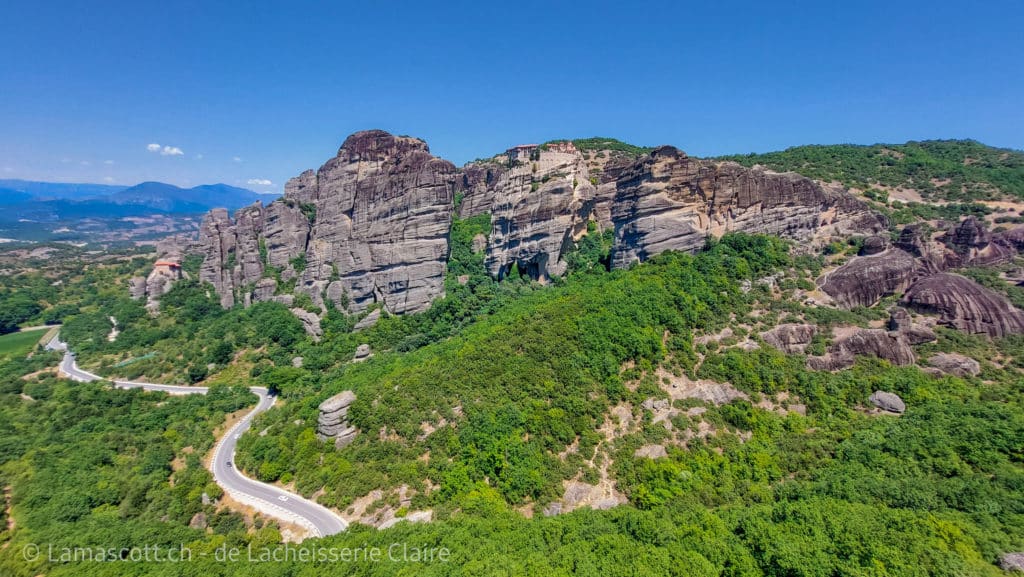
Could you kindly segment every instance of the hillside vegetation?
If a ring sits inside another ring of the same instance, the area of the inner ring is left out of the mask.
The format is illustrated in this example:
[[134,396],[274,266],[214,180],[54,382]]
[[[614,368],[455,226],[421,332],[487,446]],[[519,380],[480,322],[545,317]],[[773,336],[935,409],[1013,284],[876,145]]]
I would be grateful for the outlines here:
[[1024,152],[990,147],[972,140],[933,140],[902,144],[848,145],[822,145],[800,146],[772,153],[723,156],[722,160],[732,160],[747,166],[758,164],[777,171],[794,171],[817,180],[838,182],[865,190],[879,186],[914,189],[926,199],[956,201],[1013,199],[1024,200]]
[[[695,256],[667,253],[629,270],[609,272],[601,264],[608,248],[594,235],[573,252],[571,274],[547,288],[516,278],[496,283],[483,270],[482,255],[468,249],[484,219],[455,223],[452,274],[470,276],[465,285],[451,278],[448,296],[424,314],[387,318],[366,331],[352,334],[350,319],[329,314],[324,341],[314,345],[275,304],[218,312],[202,286],[182,282],[167,296],[160,320],[138,315],[123,301],[124,330],[114,344],[103,338],[100,304],[83,299],[81,313],[66,321],[85,358],[143,354],[131,335],[155,331],[159,362],[198,367],[214,360],[213,382],[259,382],[280,390],[285,403],[261,416],[240,443],[237,465],[260,479],[287,483],[341,510],[375,489],[384,489],[370,509],[399,508],[398,487],[407,487],[411,510],[432,509],[435,522],[377,531],[359,527],[318,542],[335,547],[382,546],[398,541],[449,548],[450,563],[277,564],[281,575],[620,575],[996,575],[999,554],[1024,547],[1024,409],[1021,405],[1024,338],[991,341],[944,330],[929,351],[956,350],[980,359],[999,358],[973,378],[934,377],[919,370],[862,358],[849,372],[808,372],[803,356],[737,346],[760,328],[790,319],[864,326],[885,316],[877,309],[846,311],[806,307],[799,297],[823,265],[819,258],[790,256],[786,243],[769,237],[730,235]],[[247,528],[238,517],[202,507],[200,493],[219,494],[196,459],[213,442],[210,432],[224,413],[244,405],[248,393],[222,387],[217,395],[176,399],[65,383],[45,374],[29,380],[9,378],[2,394],[6,464],[2,469],[20,528],[3,535],[13,546],[0,551],[0,567],[16,575],[176,575],[178,566],[24,563],[15,555],[26,542],[41,541],[63,544],[132,543],[158,533],[160,543],[188,542],[198,551],[214,551],[220,544],[280,546],[274,525]],[[566,480],[595,484],[609,477],[630,502],[605,512],[583,509],[550,518],[542,515],[546,504],[561,499]],[[349,416],[360,432],[353,444],[340,450],[314,437],[318,403],[345,388],[358,394]],[[669,398],[667,380],[683,377],[729,383],[748,396],[723,404]],[[876,388],[899,393],[910,409],[900,417],[865,414],[863,404]],[[253,565],[198,558],[188,567],[194,574],[249,575]],[[55,355],[4,365],[8,378],[57,362]],[[643,403],[664,398],[675,412],[669,430]],[[370,342],[377,354],[364,363],[349,363],[356,343]],[[654,442],[667,446],[667,455],[656,460],[636,453]],[[767,407],[784,391],[805,410]],[[188,529],[186,520],[203,511],[211,529]],[[715,342],[702,338],[728,326],[737,332]],[[706,430],[710,433],[680,442],[677,432]],[[196,342],[170,356],[172,343]],[[615,407],[626,407],[627,423],[615,418]],[[758,282],[775,272],[776,288]],[[295,354],[305,357],[303,368],[291,366]],[[608,422],[626,425],[609,436]]]

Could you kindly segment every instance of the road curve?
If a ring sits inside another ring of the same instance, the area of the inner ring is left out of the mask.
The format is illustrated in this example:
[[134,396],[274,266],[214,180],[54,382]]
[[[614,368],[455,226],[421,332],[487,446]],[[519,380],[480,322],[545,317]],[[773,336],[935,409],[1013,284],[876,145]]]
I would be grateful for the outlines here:
[[[347,528],[347,522],[325,507],[275,486],[246,477],[233,466],[237,442],[241,435],[250,428],[253,418],[260,413],[272,407],[277,398],[262,387],[250,387],[251,391],[259,397],[258,405],[234,425],[216,445],[210,467],[215,481],[225,492],[237,501],[253,507],[265,514],[300,525],[309,530],[314,536],[321,537],[342,532]],[[102,377],[81,369],[77,364],[74,355],[57,336],[47,344],[46,349],[65,351],[60,366],[61,371],[73,380],[83,382],[102,381]],[[127,389],[138,388],[150,391],[159,391],[174,395],[206,394],[209,388],[146,383],[114,380],[113,384],[116,388]]]

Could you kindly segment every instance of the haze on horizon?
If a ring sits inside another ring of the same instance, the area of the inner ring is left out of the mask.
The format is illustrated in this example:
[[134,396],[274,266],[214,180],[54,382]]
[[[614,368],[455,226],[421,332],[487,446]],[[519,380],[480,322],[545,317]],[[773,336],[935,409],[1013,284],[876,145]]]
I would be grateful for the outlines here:
[[785,8],[751,1],[636,6],[623,2],[551,3],[336,3],[296,2],[274,7],[239,2],[109,3],[102,10],[76,2],[10,2],[0,25],[0,86],[0,178],[128,184],[154,179],[185,186],[218,181],[267,193],[278,192],[288,178],[317,165],[351,132],[374,127],[426,139],[433,152],[460,164],[519,143],[602,135],[644,145],[673,144],[699,156],[775,150],[803,144],[899,142],[935,138],[973,138],[993,146],[1024,148],[1023,75],[1024,47],[1019,35],[1024,9],[1019,2],[999,0],[966,11],[963,4],[944,0],[928,2],[835,4],[796,1]]

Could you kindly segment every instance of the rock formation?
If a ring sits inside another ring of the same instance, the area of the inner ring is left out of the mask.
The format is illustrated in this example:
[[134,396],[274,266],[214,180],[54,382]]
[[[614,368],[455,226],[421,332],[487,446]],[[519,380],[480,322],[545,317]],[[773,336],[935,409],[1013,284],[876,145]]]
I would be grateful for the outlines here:
[[780,174],[730,163],[697,160],[672,147],[663,147],[645,155],[617,154],[600,162],[579,152],[570,141],[516,147],[490,161],[471,163],[459,171],[451,163],[431,155],[424,141],[373,130],[350,135],[334,157],[316,171],[308,170],[287,182],[283,197],[265,207],[259,203],[239,210],[232,219],[224,209],[211,211],[202,222],[197,246],[203,257],[200,279],[213,285],[224,307],[280,299],[282,291],[305,293],[322,309],[328,301],[349,314],[360,313],[378,302],[390,314],[421,311],[443,293],[449,230],[457,192],[460,218],[490,214],[491,234],[473,239],[473,251],[484,251],[488,271],[499,279],[514,268],[540,281],[565,272],[564,255],[594,221],[600,230],[615,226],[614,266],[623,267],[666,250],[697,251],[707,236],[733,231],[776,234],[803,241],[830,234],[873,234],[882,229],[885,220],[850,194],[794,174]]
[[487,213],[491,215],[492,230],[487,239],[485,265],[492,276],[502,278],[515,266],[522,272],[542,281],[564,273],[566,264],[560,258],[572,246],[573,240],[584,233],[593,208],[595,191],[583,158],[569,142],[555,150],[538,149],[525,157],[517,156],[515,149],[508,151],[505,165],[495,162],[468,166],[461,181],[466,191],[459,213],[464,217]]
[[971,358],[960,354],[952,353],[937,353],[928,359],[928,364],[943,373],[960,377],[975,376],[980,373],[980,364],[975,360]]
[[[238,211],[233,222],[224,209],[208,213],[200,228],[200,244],[204,257],[201,279],[214,285],[225,308],[247,295],[251,301],[273,300],[268,274],[278,275],[282,281],[297,279],[296,291],[307,294],[319,307],[329,300],[344,311],[359,312],[378,301],[391,313],[415,312],[425,308],[442,293],[456,171],[453,164],[432,156],[422,140],[393,136],[382,131],[365,131],[351,135],[333,158],[316,172],[307,171],[287,183],[284,197],[264,208],[259,203]],[[313,325],[303,318],[307,328]]]
[[348,410],[357,397],[352,391],[344,391],[329,398],[320,404],[317,425],[317,437],[322,441],[334,440],[336,448],[342,448],[352,442],[357,434],[357,430],[348,423]]
[[515,263],[520,271],[541,279],[565,271],[561,256],[586,229],[588,220],[596,222],[600,229],[614,226],[616,234],[612,266],[625,267],[666,250],[695,251],[704,246],[705,238],[733,231],[773,234],[806,241],[823,232],[872,234],[884,229],[885,220],[844,190],[824,187],[802,176],[746,168],[734,163],[697,160],[672,147],[662,147],[638,158],[622,157],[609,169],[592,178],[589,169],[594,165],[568,143],[554,143],[551,149],[530,149],[528,160],[519,155],[520,146],[494,161],[468,165],[458,181],[464,196],[459,213],[462,218],[490,212],[493,228],[487,246],[487,265],[492,274],[501,278]]
[[810,357],[807,363],[808,367],[814,370],[822,370],[833,371],[848,368],[854,364],[856,356],[861,355],[872,356],[886,360],[895,365],[901,366],[913,364],[915,360],[915,356],[908,342],[901,334],[880,329],[859,329],[851,334],[838,340],[830,346],[826,355],[818,357]]
[[183,270],[177,256],[165,256],[158,259],[147,277],[132,277],[129,281],[129,293],[132,298],[137,300],[147,298],[147,307],[154,315],[159,307],[159,298],[168,292],[175,282],[182,279],[188,278],[188,274]]
[[903,300],[905,306],[922,313],[938,315],[940,323],[971,333],[982,333],[997,337],[1024,332],[1024,313],[1012,305],[1007,298],[963,276],[949,273],[940,273],[917,280],[907,291]]
[[885,220],[844,190],[824,187],[812,180],[794,173],[779,174],[758,168],[749,169],[730,162],[721,163],[692,159],[674,147],[661,147],[636,162],[620,174],[616,182],[611,216],[615,225],[616,237],[612,258],[613,267],[625,267],[666,250],[696,251],[704,245],[706,237],[732,231],[773,234],[786,238],[808,241],[824,230],[835,234],[874,233],[884,229]]
[[904,401],[897,395],[893,393],[882,391],[876,391],[869,397],[869,401],[877,407],[885,411],[898,414],[904,413],[906,409]]
[[817,331],[817,327],[810,324],[787,323],[779,325],[768,331],[761,333],[761,337],[770,345],[779,350],[788,354],[803,353],[811,342]]
[[1006,237],[996,237],[990,233],[978,219],[972,215],[963,220],[946,234],[942,240],[949,246],[952,252],[949,259],[948,266],[986,266],[1009,261],[1016,255],[1016,249]]
[[913,255],[901,249],[893,248],[877,254],[855,258],[824,277],[820,282],[822,290],[833,298],[838,305],[848,308],[859,306],[872,306],[883,296],[906,290],[911,284],[917,272],[919,264]]
[[909,344],[914,345],[935,341],[937,337],[933,330],[927,326],[913,322],[911,315],[905,308],[897,307],[890,312],[890,317],[887,327],[889,331],[901,334]]

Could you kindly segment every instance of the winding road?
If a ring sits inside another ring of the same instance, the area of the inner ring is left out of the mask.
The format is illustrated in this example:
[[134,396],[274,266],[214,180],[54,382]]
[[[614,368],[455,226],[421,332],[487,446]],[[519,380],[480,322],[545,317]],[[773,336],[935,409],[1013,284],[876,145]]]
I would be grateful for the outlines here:
[[[236,469],[233,464],[238,439],[251,425],[253,418],[273,406],[277,398],[262,387],[250,387],[251,391],[260,398],[257,406],[236,423],[216,445],[210,466],[215,482],[235,500],[252,507],[267,515],[302,526],[318,537],[339,533],[347,529],[347,522],[325,507],[275,486],[249,478]],[[65,351],[59,369],[73,380],[81,382],[104,380],[99,376],[81,369],[77,364],[74,353],[56,336],[45,347],[50,350]],[[209,388],[113,380],[112,384],[117,388],[165,392],[173,395],[206,394]]]

